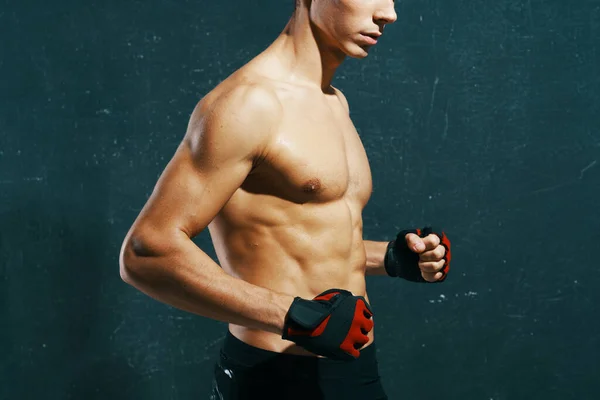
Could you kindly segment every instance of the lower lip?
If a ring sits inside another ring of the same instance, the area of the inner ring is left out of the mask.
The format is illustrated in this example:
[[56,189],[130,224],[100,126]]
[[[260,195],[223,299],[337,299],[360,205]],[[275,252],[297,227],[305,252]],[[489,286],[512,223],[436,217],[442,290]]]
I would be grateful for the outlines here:
[[374,38],[369,36],[363,35],[361,35],[364,39],[367,44],[372,45],[378,44],[377,43],[377,39]]

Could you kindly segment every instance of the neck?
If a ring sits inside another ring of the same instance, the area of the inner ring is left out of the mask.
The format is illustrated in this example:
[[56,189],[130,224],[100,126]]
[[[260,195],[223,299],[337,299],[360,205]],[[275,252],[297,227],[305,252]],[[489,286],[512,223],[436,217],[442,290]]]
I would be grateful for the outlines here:
[[317,85],[324,91],[329,89],[335,73],[345,58],[345,54],[338,49],[326,44],[317,28],[313,26],[309,18],[309,9],[299,6],[281,34],[275,41],[271,47],[272,52],[289,74],[290,80],[300,83],[305,83]]

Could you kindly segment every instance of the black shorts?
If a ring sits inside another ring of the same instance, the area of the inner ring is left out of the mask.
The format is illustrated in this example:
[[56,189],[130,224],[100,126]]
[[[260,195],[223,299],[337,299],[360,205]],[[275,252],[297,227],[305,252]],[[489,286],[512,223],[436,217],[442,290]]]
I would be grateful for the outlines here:
[[241,341],[228,332],[221,350],[219,361],[215,364],[211,400],[272,400],[276,399],[295,400],[331,400],[335,399],[346,400],[387,400],[379,375],[374,342],[362,351],[358,360],[346,361],[336,361],[324,358],[276,353],[251,346]]

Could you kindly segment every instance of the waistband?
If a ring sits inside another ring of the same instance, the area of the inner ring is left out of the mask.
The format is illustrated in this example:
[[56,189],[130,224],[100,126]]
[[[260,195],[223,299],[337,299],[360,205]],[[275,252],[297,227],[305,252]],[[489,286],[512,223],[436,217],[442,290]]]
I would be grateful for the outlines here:
[[359,359],[343,361],[313,356],[279,353],[255,347],[248,344],[235,337],[228,330],[221,351],[221,361],[226,364],[231,363],[248,368],[257,368],[280,374],[285,374],[287,370],[293,372],[308,371],[317,372],[321,377],[328,376],[352,375],[357,376],[362,375],[372,376],[377,374],[376,346],[374,342],[362,350]]

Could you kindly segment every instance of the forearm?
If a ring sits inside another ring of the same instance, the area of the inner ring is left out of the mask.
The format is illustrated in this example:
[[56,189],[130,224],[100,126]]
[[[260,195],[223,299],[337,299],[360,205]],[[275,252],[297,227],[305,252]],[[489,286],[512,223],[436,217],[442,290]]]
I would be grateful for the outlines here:
[[384,260],[387,247],[389,242],[371,241],[364,240],[364,244],[366,253],[366,268],[365,275],[376,275],[387,276],[387,273],[384,267]]
[[140,256],[131,245],[125,246],[122,255],[121,273],[125,281],[151,297],[157,300],[188,312],[220,321],[281,334],[286,314],[295,297],[277,293],[251,284],[228,275],[205,253],[187,238],[182,238],[167,251],[156,252],[151,256]]

